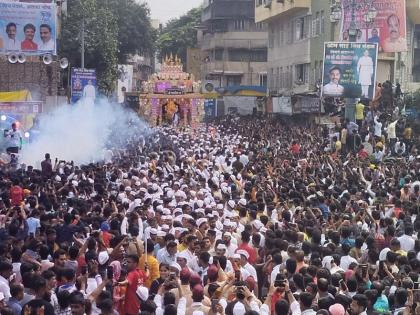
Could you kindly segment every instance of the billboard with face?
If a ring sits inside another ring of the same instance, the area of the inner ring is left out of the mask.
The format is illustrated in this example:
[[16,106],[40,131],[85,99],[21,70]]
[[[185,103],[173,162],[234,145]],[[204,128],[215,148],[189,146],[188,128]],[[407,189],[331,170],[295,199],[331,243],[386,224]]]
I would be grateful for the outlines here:
[[57,50],[56,43],[56,4],[52,3],[34,3],[12,2],[0,2],[0,54],[14,54],[41,55],[49,53],[55,55]]
[[372,99],[375,94],[375,90],[378,43],[354,43],[330,42],[325,44],[322,95],[328,97],[339,97]]

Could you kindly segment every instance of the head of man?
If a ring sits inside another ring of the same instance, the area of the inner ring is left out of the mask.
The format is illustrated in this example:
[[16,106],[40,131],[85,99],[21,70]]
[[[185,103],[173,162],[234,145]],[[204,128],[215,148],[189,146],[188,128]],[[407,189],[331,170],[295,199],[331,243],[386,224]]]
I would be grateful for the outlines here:
[[60,249],[58,250],[57,250],[53,253],[53,257],[55,266],[57,266],[63,268],[67,259],[66,253],[64,250]]
[[341,71],[339,67],[334,67],[330,69],[329,74],[331,83],[335,84],[339,84],[339,83],[341,76]]
[[24,29],[25,39],[28,40],[32,41],[35,35],[36,29],[34,25],[32,24],[26,24],[24,27]]
[[368,301],[366,296],[362,294],[358,294],[354,295],[351,303],[350,306],[351,315],[358,315],[365,311],[366,308],[368,304]]
[[139,261],[139,257],[136,255],[128,255],[127,258],[127,270],[130,272],[136,269],[138,265]]
[[46,43],[51,40],[51,31],[52,31],[51,27],[47,24],[44,24],[40,25],[40,36],[43,43]]
[[17,129],[17,124],[16,123],[12,123],[12,127],[13,131],[16,131]]
[[389,34],[389,37],[391,41],[395,41],[399,39],[400,35],[400,28],[399,30],[400,22],[398,16],[394,14],[393,14],[388,17],[387,22]]
[[372,37],[376,37],[380,34],[378,34],[378,30],[375,28],[373,28],[371,32],[371,35]]
[[14,40],[16,37],[16,32],[17,28],[15,23],[10,23],[8,24],[7,24],[6,28],[6,32],[8,36],[8,38]]
[[83,315],[85,312],[85,300],[83,294],[77,291],[76,291],[72,293],[71,294],[69,298],[72,315]]
[[369,51],[367,50],[364,51],[364,56],[367,57],[369,56]]

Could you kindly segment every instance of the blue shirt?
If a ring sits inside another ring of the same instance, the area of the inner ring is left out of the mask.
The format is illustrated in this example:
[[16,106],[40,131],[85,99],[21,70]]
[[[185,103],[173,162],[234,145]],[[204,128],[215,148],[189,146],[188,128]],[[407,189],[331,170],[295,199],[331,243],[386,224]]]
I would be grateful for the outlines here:
[[7,303],[7,306],[13,310],[14,315],[20,315],[22,310],[22,306],[20,305],[18,300],[12,297],[11,297]]

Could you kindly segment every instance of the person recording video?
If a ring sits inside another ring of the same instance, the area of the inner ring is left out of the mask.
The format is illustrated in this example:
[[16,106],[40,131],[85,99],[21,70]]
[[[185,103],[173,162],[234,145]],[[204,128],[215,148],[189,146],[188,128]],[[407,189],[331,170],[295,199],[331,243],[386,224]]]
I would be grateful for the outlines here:
[[17,128],[17,124],[13,122],[12,126],[12,130],[4,130],[4,136],[8,141],[8,146],[6,150],[8,154],[18,154],[20,149],[22,149],[22,145],[23,139],[21,133]]

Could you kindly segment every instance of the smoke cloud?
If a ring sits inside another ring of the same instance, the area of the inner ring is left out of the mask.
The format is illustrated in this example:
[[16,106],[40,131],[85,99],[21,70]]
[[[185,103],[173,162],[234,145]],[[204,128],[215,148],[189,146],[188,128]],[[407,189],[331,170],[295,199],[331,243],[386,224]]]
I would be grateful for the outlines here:
[[73,161],[77,164],[86,164],[103,160],[105,150],[124,146],[130,138],[146,134],[151,132],[146,123],[134,112],[124,108],[120,105],[109,103],[106,99],[101,99],[95,104],[88,100],[82,100],[74,105],[62,105],[52,112],[42,116],[39,121],[39,136],[24,147],[21,153],[21,161],[27,165],[40,166],[40,161],[44,159],[45,153],[50,153],[52,159],[56,158],[68,161]]

